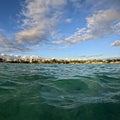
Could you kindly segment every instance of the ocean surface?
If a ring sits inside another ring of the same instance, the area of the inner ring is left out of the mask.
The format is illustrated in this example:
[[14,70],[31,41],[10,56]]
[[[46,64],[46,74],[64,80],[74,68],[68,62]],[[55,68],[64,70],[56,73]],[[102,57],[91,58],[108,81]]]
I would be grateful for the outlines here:
[[120,120],[120,64],[106,64],[98,65],[86,64],[88,65],[80,64],[73,65],[69,64],[59,64],[61,65],[53,64],[20,64],[4,63],[0,63],[0,120]]

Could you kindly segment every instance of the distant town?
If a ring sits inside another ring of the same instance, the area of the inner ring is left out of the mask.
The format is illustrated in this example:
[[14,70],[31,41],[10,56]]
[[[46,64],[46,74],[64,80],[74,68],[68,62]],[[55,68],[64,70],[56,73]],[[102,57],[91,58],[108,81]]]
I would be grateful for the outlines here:
[[7,63],[28,63],[33,64],[31,63],[42,64],[120,64],[120,58],[102,59],[85,59],[87,60],[79,59],[63,59],[47,58],[42,58],[38,56],[25,56],[9,55],[2,55],[4,54],[0,55],[0,62]]

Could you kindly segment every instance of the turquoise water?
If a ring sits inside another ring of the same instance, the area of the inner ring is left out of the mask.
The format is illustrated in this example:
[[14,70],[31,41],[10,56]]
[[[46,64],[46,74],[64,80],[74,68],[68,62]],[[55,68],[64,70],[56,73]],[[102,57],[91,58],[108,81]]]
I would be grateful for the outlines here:
[[14,64],[0,63],[0,120],[120,120],[120,64],[113,64],[91,65],[84,65],[80,64],[76,65],[65,65],[43,64],[44,65],[36,64]]

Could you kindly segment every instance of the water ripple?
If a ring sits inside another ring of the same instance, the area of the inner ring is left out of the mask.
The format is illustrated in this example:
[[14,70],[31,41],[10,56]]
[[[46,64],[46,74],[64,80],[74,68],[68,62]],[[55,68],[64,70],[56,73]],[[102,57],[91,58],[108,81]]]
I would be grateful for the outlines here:
[[23,101],[22,104],[39,104],[37,103],[45,104],[56,107],[70,109],[78,107],[85,104],[94,103],[119,103],[120,101],[120,65],[114,65],[116,64],[110,65],[47,65],[25,64],[0,64],[0,103],[7,101],[12,98],[17,100],[18,99]]

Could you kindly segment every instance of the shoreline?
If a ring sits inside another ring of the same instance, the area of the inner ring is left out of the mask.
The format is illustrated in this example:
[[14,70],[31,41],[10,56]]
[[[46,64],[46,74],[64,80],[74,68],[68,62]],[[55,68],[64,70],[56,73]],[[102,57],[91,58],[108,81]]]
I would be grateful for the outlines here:
[[97,59],[93,60],[63,60],[51,59],[47,60],[49,59],[43,59],[33,60],[35,59],[31,60],[20,60],[22,59],[13,60],[1,59],[0,57],[0,63],[18,63],[33,64],[120,64],[120,59],[113,59],[99,60],[100,59],[96,60]]

